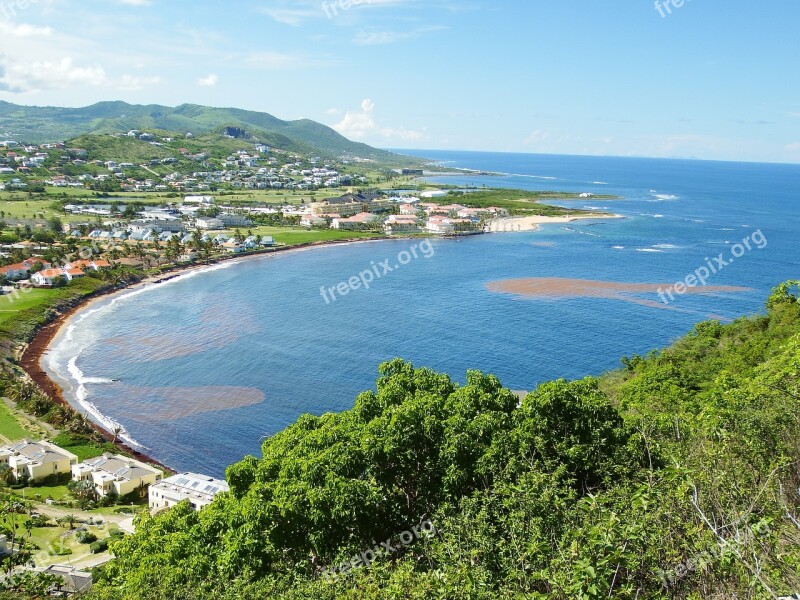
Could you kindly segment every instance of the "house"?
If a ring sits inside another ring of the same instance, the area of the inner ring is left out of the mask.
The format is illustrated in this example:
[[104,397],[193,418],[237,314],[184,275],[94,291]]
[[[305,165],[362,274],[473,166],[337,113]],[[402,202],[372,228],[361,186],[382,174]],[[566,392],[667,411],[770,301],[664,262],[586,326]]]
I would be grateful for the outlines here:
[[412,204],[402,204],[399,206],[400,214],[403,215],[417,215],[421,210]]
[[389,235],[401,232],[408,233],[421,231],[416,217],[410,216],[391,215],[384,223],[384,231]]
[[31,442],[27,439],[17,443],[0,448],[0,464],[8,465],[15,479],[26,476],[31,480],[39,480],[51,475],[70,474],[71,467],[79,462],[77,456],[46,441]]
[[46,261],[34,258],[35,259],[28,259],[21,262],[4,267],[0,267],[0,277],[4,277],[8,279],[14,279],[24,277],[29,274],[32,269],[39,265],[44,269],[48,269],[51,268],[51,264]]
[[459,219],[440,216],[434,216],[430,217],[426,225],[426,231],[436,234],[445,235],[451,235],[457,231],[462,231],[474,225],[471,220],[463,219]]
[[234,214],[228,213],[222,213],[218,215],[218,219],[222,222],[225,227],[248,227],[252,225],[252,221],[241,215]]
[[301,216],[300,225],[306,227],[322,226],[327,225],[327,221],[322,217],[311,214],[307,214],[302,217]]
[[51,595],[56,596],[64,595],[68,596],[85,593],[91,589],[93,581],[92,572],[77,570],[75,567],[63,565],[51,565],[40,572],[60,578],[64,583],[53,586],[50,591]]
[[98,496],[104,497],[110,494],[121,497],[154,484],[161,480],[162,472],[158,469],[140,461],[119,455],[113,455],[106,453],[101,456],[73,465],[71,471],[73,481],[93,481]]
[[113,267],[109,262],[101,259],[95,260],[80,260],[74,261],[65,266],[75,269],[99,271],[102,269],[108,269]]
[[80,268],[74,268],[66,267],[64,268],[46,269],[32,275],[31,280],[34,286],[39,287],[53,287],[60,277],[69,282],[74,279],[84,277],[85,273]]
[[261,239],[261,245],[266,246],[273,246],[275,245],[275,241],[273,236],[262,236]]
[[348,218],[333,219],[331,227],[338,230],[349,230],[364,229],[374,225],[381,219],[381,218],[374,214],[366,212],[362,212]]
[[199,217],[195,222],[195,226],[200,229],[205,229],[216,230],[223,229],[224,225],[223,221],[217,218],[205,217]]
[[187,472],[169,477],[150,487],[148,492],[149,500],[149,506],[151,510],[165,508],[173,506],[184,500],[188,500],[193,509],[198,510],[211,503],[216,494],[229,491],[229,486],[225,481],[202,475]]
[[129,237],[129,241],[152,241],[156,235],[152,229],[148,229],[143,231],[138,231],[131,233]]
[[229,253],[239,253],[244,252],[246,248],[244,244],[237,242],[233,240],[229,240],[221,244],[222,248]]

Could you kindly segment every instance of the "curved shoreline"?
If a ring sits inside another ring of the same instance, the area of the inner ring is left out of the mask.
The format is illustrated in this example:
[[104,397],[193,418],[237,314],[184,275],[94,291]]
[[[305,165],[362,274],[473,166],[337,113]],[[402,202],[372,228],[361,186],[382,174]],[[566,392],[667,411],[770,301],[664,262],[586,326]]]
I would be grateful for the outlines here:
[[[414,239],[407,236],[380,236],[372,238],[360,238],[307,243],[258,251],[241,255],[235,255],[220,257],[208,263],[176,266],[166,269],[163,273],[121,286],[112,286],[87,295],[65,310],[56,313],[55,317],[37,329],[29,343],[24,346],[18,364],[26,374],[52,402],[66,407],[77,413],[82,412],[65,398],[63,389],[42,366],[42,362],[52,343],[61,330],[74,317],[98,300],[138,288],[166,282],[192,272],[201,271],[225,262],[240,261],[293,251],[359,243]],[[115,442],[113,434],[90,418],[90,426],[108,442],[113,442],[120,450],[138,459],[174,474],[174,469],[132,447],[118,438]]]

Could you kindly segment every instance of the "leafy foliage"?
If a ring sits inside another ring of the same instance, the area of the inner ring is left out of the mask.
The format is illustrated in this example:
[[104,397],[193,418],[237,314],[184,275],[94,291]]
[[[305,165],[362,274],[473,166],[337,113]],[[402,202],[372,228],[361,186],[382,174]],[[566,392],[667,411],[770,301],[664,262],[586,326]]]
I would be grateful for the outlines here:
[[[349,412],[305,417],[263,443],[262,458],[247,457],[226,471],[231,490],[198,513],[185,502],[160,515],[139,514],[136,534],[110,544],[117,559],[104,568],[90,597],[107,599],[206,598],[557,598],[768,598],[800,589],[800,495],[800,439],[800,308],[789,285],[775,290],[766,315],[729,324],[704,323],[668,350],[624,361],[627,369],[602,379],[547,382],[521,400],[492,376],[470,370],[463,386],[441,374],[397,360],[381,365],[375,391],[362,392]],[[324,569],[351,561],[426,519],[434,523],[438,535],[404,545],[334,579],[321,577]]]

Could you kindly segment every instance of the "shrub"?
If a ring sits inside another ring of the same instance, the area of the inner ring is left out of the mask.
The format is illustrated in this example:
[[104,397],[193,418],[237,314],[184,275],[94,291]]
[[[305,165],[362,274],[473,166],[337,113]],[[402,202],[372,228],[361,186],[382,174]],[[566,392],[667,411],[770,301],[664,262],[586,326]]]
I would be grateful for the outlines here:
[[86,531],[81,531],[76,534],[76,539],[79,543],[86,544],[92,544],[98,540],[97,536],[93,533]]
[[108,547],[108,541],[104,539],[105,540],[100,540],[95,542],[90,545],[90,552],[93,554],[100,553],[106,551]]

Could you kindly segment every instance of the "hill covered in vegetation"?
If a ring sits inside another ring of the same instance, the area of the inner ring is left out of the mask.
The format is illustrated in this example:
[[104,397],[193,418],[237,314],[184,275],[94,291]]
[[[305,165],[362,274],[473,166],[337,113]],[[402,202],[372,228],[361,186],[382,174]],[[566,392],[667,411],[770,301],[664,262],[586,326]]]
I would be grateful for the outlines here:
[[173,107],[154,105],[134,105],[123,102],[101,102],[88,107],[72,108],[23,106],[0,101],[0,136],[27,143],[54,142],[77,137],[86,134],[99,134],[133,130],[154,130],[173,131],[198,135],[214,132],[218,133],[231,129],[258,139],[262,142],[278,148],[307,153],[315,152],[327,156],[337,157],[344,154],[383,161],[398,162],[398,155],[349,140],[331,128],[308,119],[285,121],[266,113],[230,108],[218,108],[189,104]]
[[586,599],[591,598],[772,598],[800,590],[800,434],[800,282],[788,282],[772,292],[765,314],[726,325],[706,321],[665,351],[623,359],[625,369],[600,378],[545,383],[521,400],[493,376],[469,371],[465,384],[398,359],[380,366],[376,390],[361,393],[350,411],[318,417],[306,416],[262,444],[263,457],[248,457],[226,470],[231,491],[197,514],[186,503],[159,515],[137,517],[137,533],[114,544],[116,559],[99,573],[92,599],[283,598],[287,599],[496,598]]

